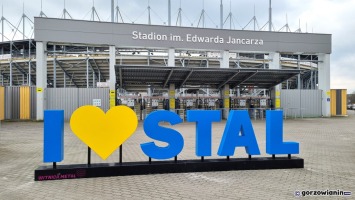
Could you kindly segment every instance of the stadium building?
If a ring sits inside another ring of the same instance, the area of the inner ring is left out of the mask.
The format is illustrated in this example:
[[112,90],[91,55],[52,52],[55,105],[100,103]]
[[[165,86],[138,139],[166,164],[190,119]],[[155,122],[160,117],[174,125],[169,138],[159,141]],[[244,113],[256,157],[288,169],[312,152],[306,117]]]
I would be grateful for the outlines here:
[[[69,14],[64,7],[62,19],[46,17],[42,11],[40,17],[35,17],[33,21],[23,14],[19,26],[14,26],[2,16],[2,41],[0,45],[0,119],[27,119],[42,120],[44,109],[64,109],[66,121],[70,118],[72,112],[80,106],[89,104],[99,106],[106,112],[111,106],[124,104],[135,110],[138,118],[142,120],[152,111],[162,109],[170,110],[177,113],[184,119],[188,109],[222,110],[223,118],[227,117],[230,110],[237,109],[248,109],[252,119],[264,119],[266,109],[283,109],[285,117],[331,117],[330,67],[331,41],[331,34],[302,33],[300,29],[291,33],[288,25],[277,31],[273,30],[271,12],[271,0],[269,11],[269,21],[261,28],[255,28],[255,20],[253,30],[235,30],[224,26],[229,19],[232,24],[232,16],[225,18],[223,14],[223,0],[220,1],[220,28],[207,28],[203,25],[205,18],[203,9],[197,27],[189,27],[181,26],[181,12],[174,25],[171,21],[171,4],[168,0],[169,19],[167,25],[152,25],[149,11],[147,24],[123,23],[121,12],[112,0],[111,22],[101,21],[93,6],[91,21],[68,19]],[[22,39],[13,39],[5,37],[4,28],[6,24],[14,29],[16,34],[23,34]],[[30,37],[25,34],[26,22],[33,26],[33,33]]]

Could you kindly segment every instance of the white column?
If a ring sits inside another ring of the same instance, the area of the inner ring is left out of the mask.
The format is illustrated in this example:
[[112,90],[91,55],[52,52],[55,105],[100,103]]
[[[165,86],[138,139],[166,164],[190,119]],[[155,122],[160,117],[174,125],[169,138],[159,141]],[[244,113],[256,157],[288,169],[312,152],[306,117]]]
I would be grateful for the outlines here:
[[[271,94],[272,92],[271,97],[273,101],[273,103],[276,109],[281,107],[280,93],[281,89],[281,84],[275,86],[273,92],[272,90]],[[269,54],[269,58],[273,59],[272,60],[269,64],[269,69],[281,69],[280,60],[280,54],[275,52],[273,52]]]
[[175,67],[175,49],[169,49],[168,52],[168,66],[171,67]]
[[47,52],[46,54],[47,48],[47,42],[36,42],[36,77],[37,97],[37,120],[43,120],[44,114],[44,110],[46,107],[45,88],[46,90],[47,84]]
[[86,83],[87,87],[88,89],[89,87],[89,81],[90,83],[89,76],[89,56],[86,61],[86,79],[87,85]]
[[[227,119],[229,114],[230,104],[229,93],[230,95],[230,88],[228,84],[226,84],[223,88],[221,92],[221,97],[223,100],[223,104],[222,117],[223,119]],[[229,51],[221,51],[221,55],[220,68],[229,68]]]
[[318,70],[319,76],[318,75],[319,82],[318,80],[319,85],[318,88],[323,91],[322,92],[322,116],[326,117],[330,117],[331,116],[330,107],[330,54],[318,54],[318,59],[323,62],[319,62],[318,66]]
[[9,65],[10,69],[9,68],[10,72],[10,86],[14,85],[13,84],[13,76],[12,71],[13,73],[12,67],[13,57],[12,59],[13,52],[12,48],[13,44],[11,40],[10,43],[10,67]]
[[56,45],[54,45],[53,48],[54,53],[52,54],[54,54],[53,57],[53,87],[56,88],[57,83],[56,79],[57,81],[56,72],[56,52],[55,54],[56,50]]
[[115,50],[116,52],[115,46],[109,46],[109,76],[110,80],[109,84],[110,94],[110,108],[115,106],[116,96],[116,92],[115,88],[116,80],[115,68],[116,62],[116,55]]
[[229,51],[221,51],[221,57],[220,68],[229,68]]

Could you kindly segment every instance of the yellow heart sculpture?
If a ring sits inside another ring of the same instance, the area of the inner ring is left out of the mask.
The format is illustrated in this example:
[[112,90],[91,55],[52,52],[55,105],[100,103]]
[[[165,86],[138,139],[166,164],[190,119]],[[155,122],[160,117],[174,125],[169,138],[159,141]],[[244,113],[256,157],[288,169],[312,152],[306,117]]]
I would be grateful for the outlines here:
[[110,109],[106,114],[99,108],[91,105],[86,105],[88,106],[83,106],[74,111],[71,117],[70,122],[70,126],[74,134],[95,152],[104,160],[105,160],[122,144],[134,133],[137,127],[138,123],[136,115],[134,111],[128,107],[124,106],[116,106]]

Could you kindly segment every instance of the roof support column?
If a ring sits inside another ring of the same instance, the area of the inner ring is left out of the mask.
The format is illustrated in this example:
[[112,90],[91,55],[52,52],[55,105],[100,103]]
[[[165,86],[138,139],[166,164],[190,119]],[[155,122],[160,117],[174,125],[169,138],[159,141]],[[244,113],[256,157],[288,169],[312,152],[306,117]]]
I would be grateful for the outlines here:
[[[281,93],[280,95],[281,89],[281,84],[279,84],[274,87],[271,92],[271,96],[270,94],[274,107],[275,105],[275,109],[277,109],[281,108],[281,98],[280,100]],[[272,60],[269,64],[269,69],[281,69],[280,60],[280,53],[274,52],[273,52],[269,54],[269,56]]]
[[230,106],[230,88],[228,84],[226,84],[225,86],[224,84],[223,90],[222,88],[221,95],[223,100],[223,104],[222,117],[223,119],[227,119],[229,114]]
[[[114,107],[116,104],[116,87],[115,89],[116,81],[115,67],[116,63],[116,50],[115,46],[109,46],[109,74],[110,82],[109,80],[110,98],[110,108]],[[121,85],[120,87],[122,87]]]
[[322,116],[326,117],[330,117],[331,116],[330,107],[330,61],[330,54],[319,54],[318,57],[319,60],[324,61],[318,63],[318,69],[319,77],[318,75],[319,83],[319,87],[318,89],[322,90]]
[[12,50],[12,41],[10,41],[10,67],[9,65],[10,69],[10,84],[8,85],[13,86],[13,81],[12,66],[12,60],[13,62],[12,55],[13,51]]
[[[89,75],[89,54],[87,54],[86,65],[86,83],[88,89],[90,84]],[[87,53],[88,51],[88,46],[87,48]]]
[[46,109],[46,101],[44,92],[47,87],[47,52],[46,54],[47,48],[47,42],[36,42],[36,77],[37,97],[37,120],[43,120],[44,112],[45,107]]
[[[230,88],[228,84],[225,84],[223,87],[223,88],[220,93],[221,93],[221,97],[223,100],[223,104],[222,117],[223,119],[227,119],[229,114],[230,104],[229,93],[230,95]],[[229,51],[221,51],[221,55],[220,68],[229,68]]]
[[175,49],[170,48],[168,51],[168,66],[171,67],[175,67]]
[[53,87],[56,88],[57,83],[56,79],[57,81],[56,72],[56,52],[55,54],[56,50],[56,46],[54,43],[53,48]]
[[175,84],[169,84],[169,107],[170,111],[174,112],[175,110]]
[[29,40],[29,50],[28,48],[29,53],[28,56],[29,54],[29,59],[28,64],[29,68],[28,73],[28,86],[31,86],[31,40]]

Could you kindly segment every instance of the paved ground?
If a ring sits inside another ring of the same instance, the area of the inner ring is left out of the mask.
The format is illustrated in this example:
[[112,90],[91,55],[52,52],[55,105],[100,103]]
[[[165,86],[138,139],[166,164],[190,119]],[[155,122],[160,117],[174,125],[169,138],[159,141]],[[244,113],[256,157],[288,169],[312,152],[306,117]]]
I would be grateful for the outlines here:
[[[352,191],[352,196],[345,199],[355,198],[355,111],[350,111],[348,117],[299,119],[287,119],[284,124],[284,134],[285,140],[299,141],[301,152],[299,156],[305,159],[305,169],[239,171],[171,174],[116,177],[34,182],[34,171],[38,166],[47,165],[42,163],[43,129],[43,124],[35,122],[2,122],[0,130],[0,199],[48,199],[52,200],[57,199],[295,199],[294,191],[311,190],[337,190]],[[85,163],[87,148],[71,132],[67,123],[65,133],[65,156],[63,164]],[[140,150],[139,144],[148,140],[143,133],[141,123],[138,130],[124,145],[124,161],[148,160]],[[194,159],[195,124],[185,123],[175,126],[177,130],[183,134],[185,139],[185,147],[179,158],[184,159]],[[262,154],[266,157],[265,150],[265,121],[253,121],[254,127]],[[213,153],[215,158],[225,122],[213,124]],[[118,162],[118,156],[116,152],[104,162]],[[243,149],[237,149],[236,157],[247,157]],[[102,162],[97,156],[93,155],[92,162]],[[345,198],[338,196],[331,199],[338,199]]]

